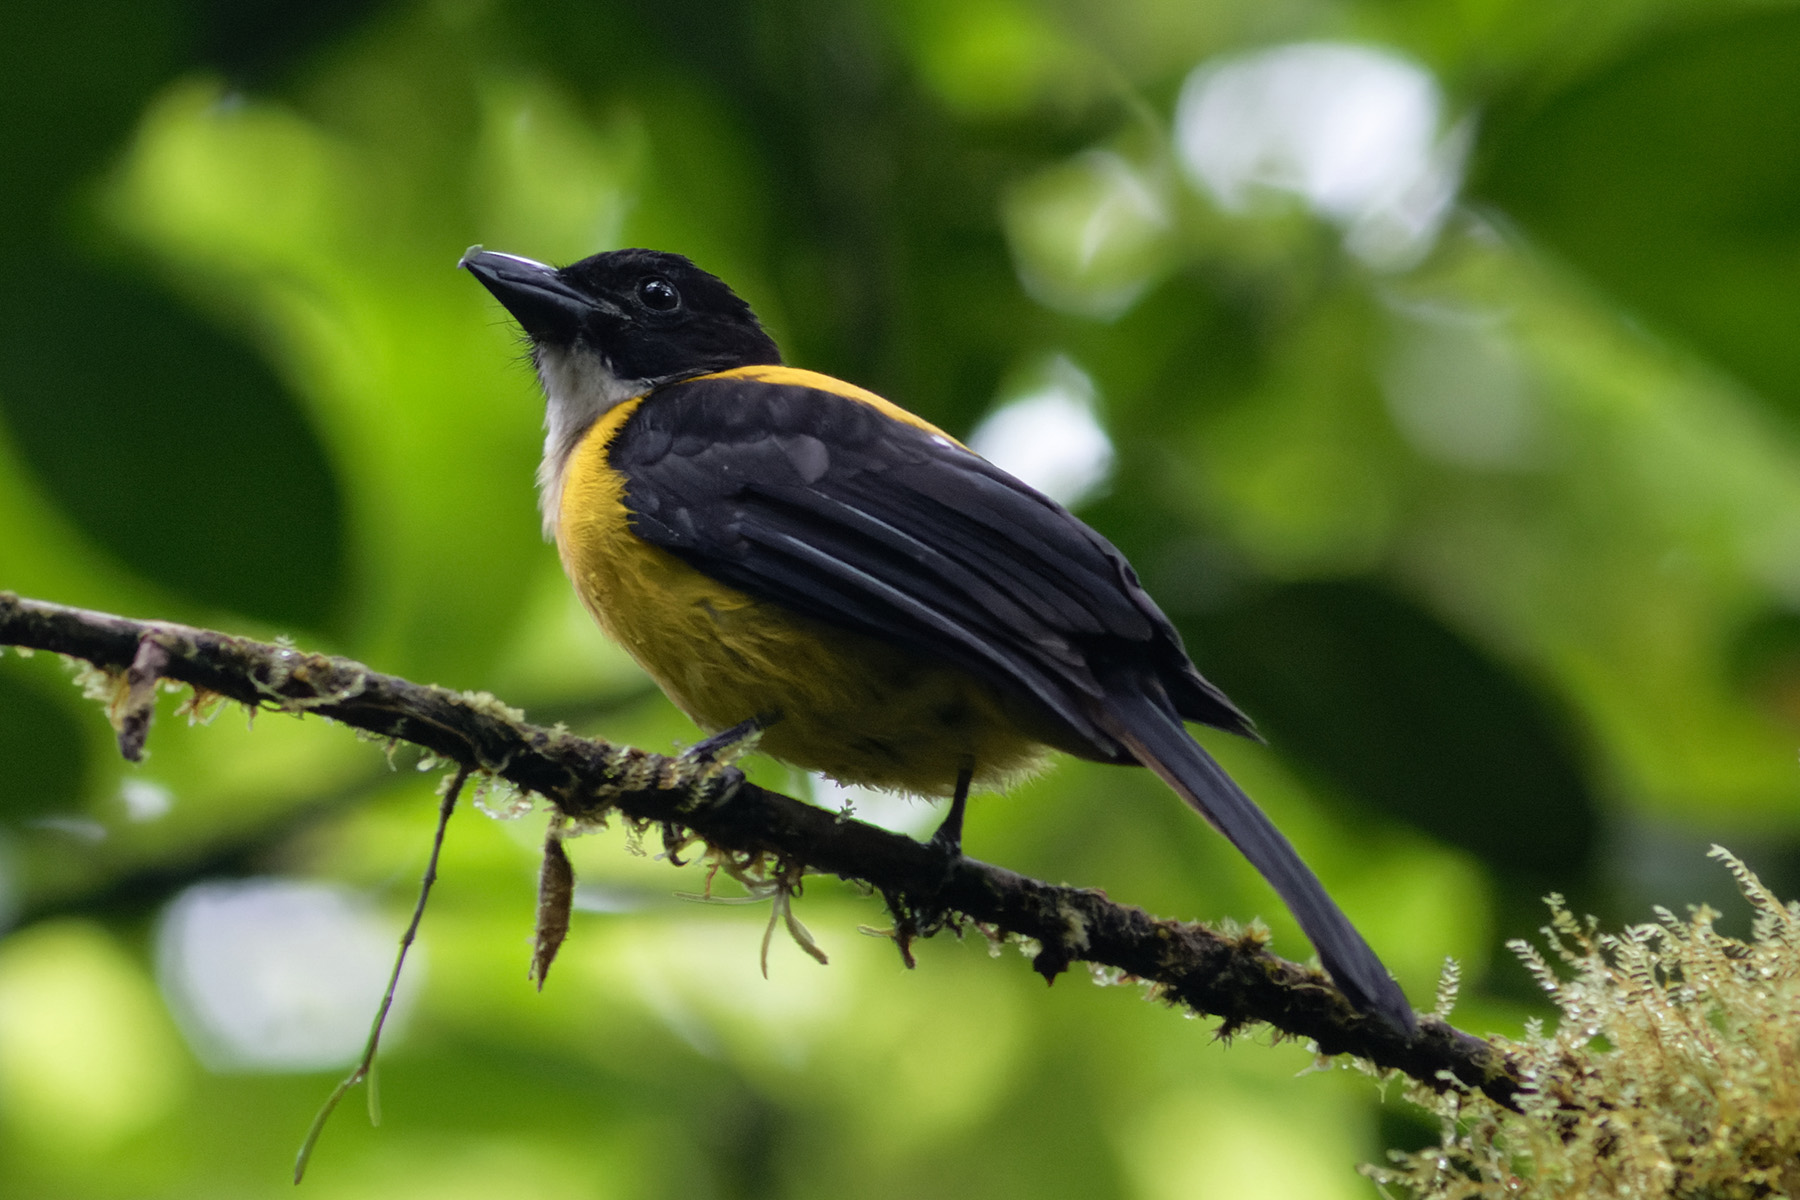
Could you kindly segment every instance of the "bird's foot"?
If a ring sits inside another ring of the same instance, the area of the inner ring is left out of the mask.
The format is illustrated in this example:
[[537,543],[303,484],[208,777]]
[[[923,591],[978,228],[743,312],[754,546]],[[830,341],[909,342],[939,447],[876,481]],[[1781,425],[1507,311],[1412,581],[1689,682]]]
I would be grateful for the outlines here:
[[759,714],[708,737],[682,751],[678,757],[682,762],[700,766],[723,766],[754,750],[763,732],[780,718],[779,712],[771,712]]
[[949,811],[927,844],[928,848],[940,857],[943,877],[946,882],[956,867],[963,859],[962,840],[964,818],[968,793],[972,782],[973,766],[969,764],[960,769]]

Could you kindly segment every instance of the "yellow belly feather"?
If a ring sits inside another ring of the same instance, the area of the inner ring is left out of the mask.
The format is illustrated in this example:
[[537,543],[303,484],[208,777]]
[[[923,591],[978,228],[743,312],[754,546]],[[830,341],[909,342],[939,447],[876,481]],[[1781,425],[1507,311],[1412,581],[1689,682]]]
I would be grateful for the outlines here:
[[[974,762],[978,786],[998,787],[1041,766],[1048,748],[1019,730],[1020,718],[991,689],[959,670],[808,618],[716,582],[629,532],[621,477],[609,464],[610,443],[643,397],[613,407],[576,446],[566,469],[556,538],[562,561],[581,598],[606,633],[625,648],[683,712],[712,733],[761,713],[778,712],[781,717],[764,734],[759,748],[777,759],[848,782],[933,796],[949,793],[964,762]],[[724,373],[846,391],[840,382],[792,368],[752,367]],[[852,397],[907,423],[938,432],[923,420],[870,393],[854,392]]]

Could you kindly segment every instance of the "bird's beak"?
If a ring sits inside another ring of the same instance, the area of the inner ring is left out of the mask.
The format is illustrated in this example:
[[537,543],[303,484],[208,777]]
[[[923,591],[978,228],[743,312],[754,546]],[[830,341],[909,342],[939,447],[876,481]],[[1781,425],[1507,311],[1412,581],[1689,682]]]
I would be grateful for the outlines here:
[[571,343],[584,323],[596,312],[618,313],[615,307],[588,296],[565,282],[553,267],[527,258],[487,250],[475,245],[466,251],[457,265],[473,274],[506,308],[535,342]]

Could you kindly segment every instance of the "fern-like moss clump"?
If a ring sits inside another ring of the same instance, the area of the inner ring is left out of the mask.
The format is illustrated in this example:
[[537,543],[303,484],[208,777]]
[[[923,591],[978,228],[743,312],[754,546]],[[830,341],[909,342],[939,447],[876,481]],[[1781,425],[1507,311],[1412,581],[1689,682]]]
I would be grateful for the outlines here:
[[1573,975],[1563,979],[1543,954],[1522,941],[1511,944],[1562,1012],[1554,1034],[1533,1026],[1520,1044],[1496,1041],[1519,1061],[1528,1089],[1514,1113],[1475,1093],[1436,1094],[1415,1083],[1410,1098],[1442,1116],[1441,1144],[1364,1170],[1388,1196],[1440,1200],[1560,1200],[1577,1197],[1706,1200],[1800,1197],[1800,904],[1781,903],[1740,861],[1716,846],[1711,854],[1730,868],[1756,916],[1749,942],[1723,936],[1713,928],[1717,913],[1700,907],[1686,921],[1659,909],[1660,921],[1609,935],[1578,921],[1552,896],[1549,949]]

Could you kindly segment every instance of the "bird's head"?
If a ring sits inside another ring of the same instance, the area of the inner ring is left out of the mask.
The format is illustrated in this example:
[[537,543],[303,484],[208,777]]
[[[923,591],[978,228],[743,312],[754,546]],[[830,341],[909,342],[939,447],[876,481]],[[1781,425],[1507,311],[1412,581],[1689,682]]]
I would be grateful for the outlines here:
[[779,351],[748,306],[731,288],[681,255],[645,249],[625,249],[600,253],[559,269],[525,258],[472,247],[459,261],[505,306],[529,336],[542,371],[547,359],[597,355],[613,378],[646,388],[678,379],[739,366],[781,363]]

